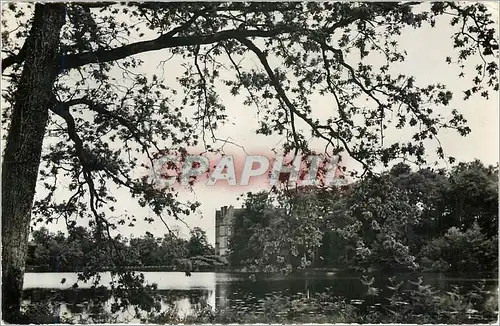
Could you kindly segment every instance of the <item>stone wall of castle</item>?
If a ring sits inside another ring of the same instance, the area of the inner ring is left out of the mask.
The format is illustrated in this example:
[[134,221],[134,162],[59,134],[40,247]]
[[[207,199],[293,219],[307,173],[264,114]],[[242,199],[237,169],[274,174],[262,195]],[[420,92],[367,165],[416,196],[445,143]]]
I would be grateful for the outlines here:
[[229,238],[231,234],[231,229],[232,221],[236,212],[240,210],[235,208],[232,206],[223,206],[220,210],[216,210],[215,229],[215,254],[221,256],[226,256],[228,253],[228,246]]

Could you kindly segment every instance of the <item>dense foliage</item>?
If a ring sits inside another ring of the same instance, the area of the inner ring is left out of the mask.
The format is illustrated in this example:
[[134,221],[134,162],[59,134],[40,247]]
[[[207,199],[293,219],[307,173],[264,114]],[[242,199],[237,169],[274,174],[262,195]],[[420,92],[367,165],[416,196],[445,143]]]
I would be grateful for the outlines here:
[[[224,261],[217,257],[212,246],[208,243],[205,231],[195,227],[190,233],[190,238],[186,240],[173,234],[166,234],[162,237],[156,238],[149,232],[142,237],[122,238],[115,239],[114,244],[127,260],[127,267],[136,271],[146,268],[150,269],[160,268],[167,270],[179,270],[184,271],[187,267],[184,260],[190,260],[192,264],[190,268],[194,270],[201,268],[212,268],[224,265]],[[113,265],[109,258],[105,257],[99,249],[94,237],[83,227],[76,227],[70,230],[67,238],[62,232],[54,233],[49,232],[45,227],[32,231],[32,240],[30,244],[31,249],[28,256],[27,264],[29,268],[46,271],[83,271],[91,267],[97,261],[102,263],[101,270],[109,270]]]
[[408,165],[399,164],[381,175],[373,175],[343,188],[319,188],[301,187],[274,192],[250,193],[246,196],[243,210],[237,214],[233,223],[233,232],[230,242],[230,261],[235,266],[251,265],[262,270],[280,270],[288,272],[309,266],[320,267],[347,267],[365,270],[375,269],[468,272],[492,272],[498,268],[498,167],[486,167],[478,161],[467,163],[460,163],[449,170],[428,168],[412,171]]

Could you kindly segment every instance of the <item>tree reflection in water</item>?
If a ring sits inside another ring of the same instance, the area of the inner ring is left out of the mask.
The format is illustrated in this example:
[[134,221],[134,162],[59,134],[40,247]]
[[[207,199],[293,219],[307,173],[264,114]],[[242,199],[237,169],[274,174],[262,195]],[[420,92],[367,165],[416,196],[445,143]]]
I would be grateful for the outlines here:
[[[291,298],[297,296],[313,297],[320,293],[327,292],[354,304],[366,304],[367,300],[361,300],[367,291],[357,275],[324,274],[301,276],[290,276],[285,279],[276,275],[257,275],[254,281],[248,276],[251,274],[237,273],[233,274],[219,273],[215,276],[206,274],[209,280],[205,283],[196,281],[197,274],[179,289],[175,290],[158,290],[161,300],[161,311],[169,311],[176,316],[185,316],[208,306],[221,310],[228,308],[243,312],[261,313],[263,302],[271,300],[277,295],[286,298]],[[108,292],[103,289],[26,289],[24,292],[25,302],[49,302],[56,301],[60,306],[61,314],[71,318],[76,322],[83,321],[96,323],[103,322],[109,323],[113,318],[121,323],[126,322],[137,323],[141,321],[136,317],[133,307],[115,314],[110,314],[113,300]],[[460,285],[466,291],[479,284],[479,279],[462,279],[433,274],[425,275],[425,283],[443,291],[447,291],[454,285]],[[383,289],[387,288],[386,276],[375,276],[376,281],[374,286],[381,289],[380,299],[390,295]],[[170,279],[168,273],[162,273],[160,278],[165,279],[170,283],[161,285],[166,288],[171,283],[179,287],[179,283],[174,279]],[[486,286],[489,290],[497,287],[497,280],[492,278],[487,280]],[[406,276],[413,279],[417,276]]]

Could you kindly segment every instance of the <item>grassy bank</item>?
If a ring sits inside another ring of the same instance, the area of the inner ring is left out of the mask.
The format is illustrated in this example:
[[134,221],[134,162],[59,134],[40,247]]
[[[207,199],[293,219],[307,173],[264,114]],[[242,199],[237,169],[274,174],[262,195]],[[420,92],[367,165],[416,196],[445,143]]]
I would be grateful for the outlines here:
[[[149,271],[166,272],[184,271],[189,270],[193,272],[229,272],[233,270],[227,263],[226,258],[214,255],[205,255],[203,256],[196,256],[184,259],[177,259],[172,262],[172,264],[166,265],[147,266],[141,265],[112,267],[106,266],[100,267],[99,272],[105,272],[117,270],[123,271],[124,270],[128,271],[147,272]],[[26,268],[26,272],[36,273],[39,272],[82,272],[81,268],[62,267],[46,265],[40,266],[28,266]]]

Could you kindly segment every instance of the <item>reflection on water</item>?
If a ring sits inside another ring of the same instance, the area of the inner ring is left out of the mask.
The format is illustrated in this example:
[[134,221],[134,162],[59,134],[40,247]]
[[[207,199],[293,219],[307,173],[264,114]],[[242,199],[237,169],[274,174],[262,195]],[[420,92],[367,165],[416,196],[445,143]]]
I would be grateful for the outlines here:
[[[205,304],[215,308],[233,307],[243,311],[247,310],[258,311],[262,300],[274,293],[280,293],[284,295],[292,295],[301,293],[309,296],[314,293],[332,291],[335,296],[343,297],[350,301],[362,298],[366,294],[366,289],[360,281],[360,276],[352,273],[335,273],[315,272],[285,277],[279,274],[258,274],[255,281],[252,281],[247,273],[193,273],[191,277],[186,277],[184,273],[178,272],[144,272],[145,279],[150,283],[156,283],[162,298],[162,310],[173,306],[177,307],[179,315],[184,315]],[[104,291],[98,291],[91,289],[89,284],[79,284],[79,289],[71,289],[72,285],[77,281],[77,275],[73,273],[25,273],[24,290],[25,302],[58,302],[61,314],[66,313],[71,316],[84,319],[95,316],[104,311],[110,311],[112,301]],[[460,286],[466,291],[481,283],[485,283],[488,290],[496,291],[498,280],[490,278],[474,278],[456,277],[440,274],[430,274],[410,275],[406,274],[397,278],[416,280],[419,275],[423,276],[425,283],[432,285],[435,289],[449,290],[453,284]],[[382,296],[388,284],[388,275],[375,275],[375,286],[382,290]],[[128,311],[120,314],[120,319],[136,323],[132,308]],[[111,275],[107,273],[102,273],[101,284],[106,285],[111,279]],[[64,277],[65,283],[60,282]]]
[[[158,289],[186,290],[195,289],[207,289],[214,290],[216,282],[219,282],[219,277],[226,279],[225,275],[216,275],[216,273],[193,273],[191,277],[186,277],[183,272],[143,272],[146,280],[150,283],[154,283],[158,284]],[[26,273],[24,280],[24,289],[36,288],[57,289],[69,289],[77,280],[77,273]],[[101,273],[101,283],[104,285],[111,281],[111,273]],[[78,288],[90,288],[90,284],[81,283]],[[64,283],[60,283],[62,279],[66,279]],[[229,281],[232,279],[229,277]]]

